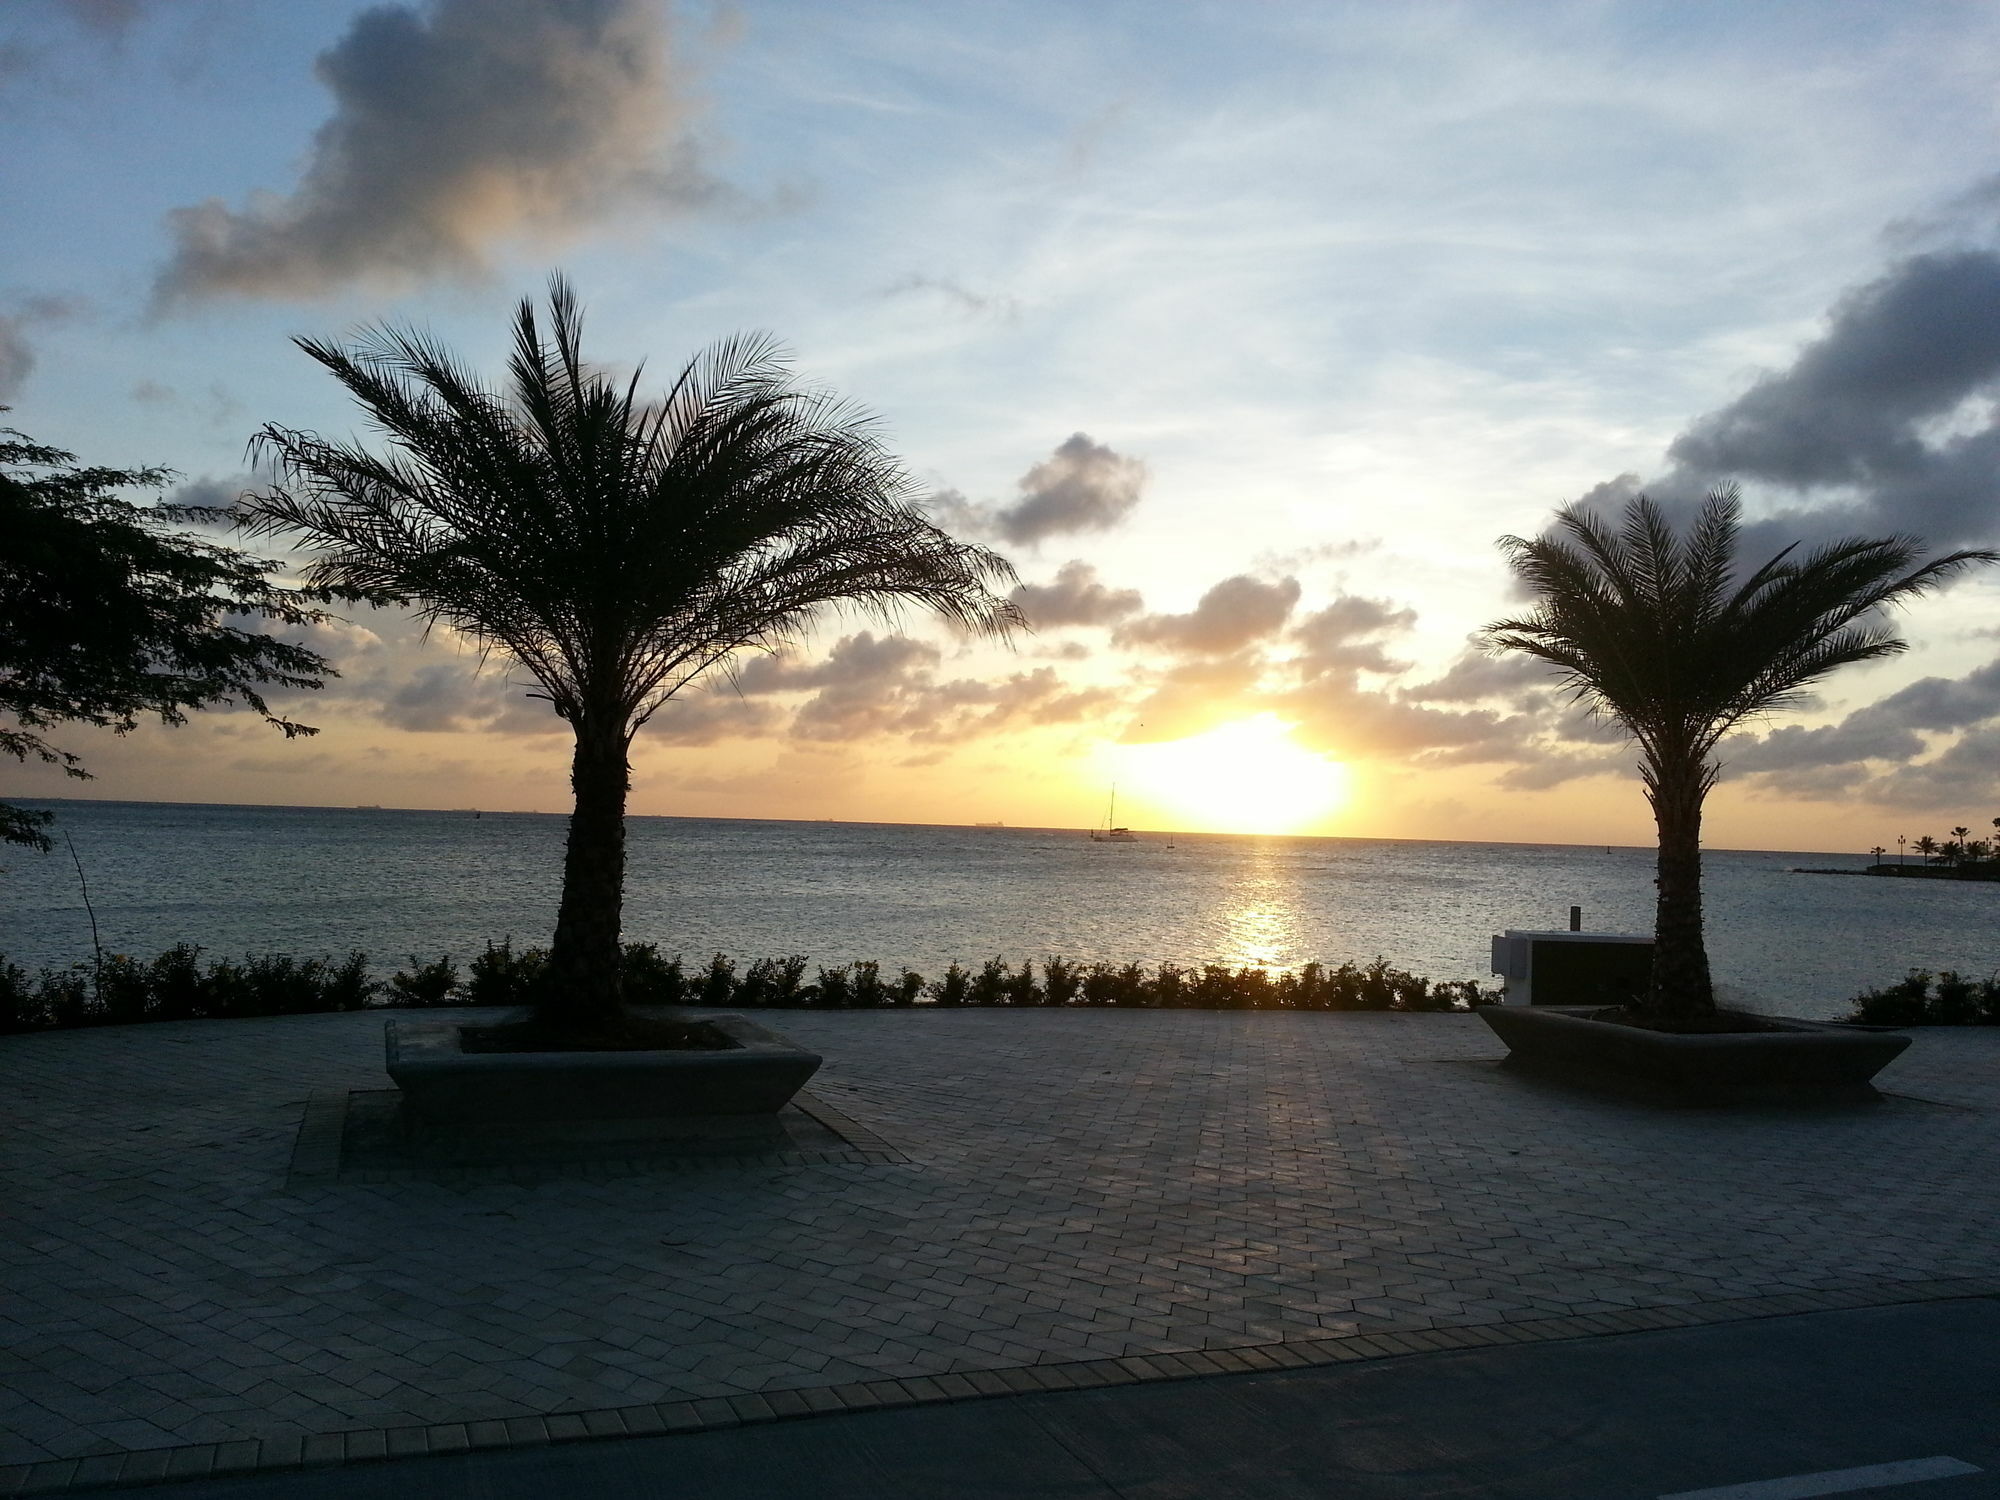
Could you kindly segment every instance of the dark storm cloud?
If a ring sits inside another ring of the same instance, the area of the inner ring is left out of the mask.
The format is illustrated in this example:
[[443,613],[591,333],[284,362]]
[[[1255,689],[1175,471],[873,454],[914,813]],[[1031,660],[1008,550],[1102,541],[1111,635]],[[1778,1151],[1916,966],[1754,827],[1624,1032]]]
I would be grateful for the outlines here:
[[1114,638],[1121,645],[1150,647],[1186,655],[1221,655],[1239,650],[1255,641],[1272,636],[1284,626],[1300,596],[1300,584],[1293,577],[1270,583],[1247,575],[1236,575],[1210,587],[1190,613],[1148,615],[1119,628]]
[[1137,613],[1143,606],[1143,596],[1136,590],[1112,588],[1099,581],[1095,568],[1079,559],[1063,564],[1053,582],[1040,585],[1022,584],[1010,595],[1032,629],[1050,629],[1065,626],[1108,626]]
[[1017,544],[1035,543],[1053,536],[1107,530],[1121,522],[1139,502],[1148,471],[1140,460],[1121,455],[1078,431],[1057,447],[1049,458],[1035,465],[1019,480],[1020,501],[993,514],[993,523],[1000,537]]
[[334,96],[335,112],[316,134],[305,172],[289,196],[257,196],[240,212],[216,198],[169,213],[176,249],[155,283],[155,308],[215,295],[312,296],[359,278],[476,273],[493,242],[504,239],[565,240],[624,206],[690,204],[717,192],[683,145],[670,145],[688,110],[668,55],[664,16],[653,0],[431,0],[427,5],[383,4],[358,14],[345,36],[317,60],[316,73]]
[[1746,772],[1780,773],[1850,765],[1866,761],[1908,761],[1924,753],[1927,743],[1918,732],[1950,733],[1979,726],[2000,717],[2000,660],[1958,679],[1924,678],[1849,714],[1837,724],[1812,728],[1786,725],[1756,738],[1745,736],[1730,740],[1723,753],[1729,768]]
[[[1793,539],[1856,531],[1914,534],[1937,546],[1989,541],[2000,534],[2000,423],[1990,401],[2000,390],[2000,254],[1984,249],[1954,249],[1909,256],[1834,307],[1826,334],[1806,346],[1787,369],[1764,376],[1739,398],[1694,422],[1669,448],[1670,470],[1648,488],[1664,498],[1686,501],[1716,483],[1739,480],[1748,487],[1769,486],[1799,496],[1798,507],[1757,528],[1760,540],[1780,545]],[[1630,489],[1622,478],[1600,498],[1613,501]]]

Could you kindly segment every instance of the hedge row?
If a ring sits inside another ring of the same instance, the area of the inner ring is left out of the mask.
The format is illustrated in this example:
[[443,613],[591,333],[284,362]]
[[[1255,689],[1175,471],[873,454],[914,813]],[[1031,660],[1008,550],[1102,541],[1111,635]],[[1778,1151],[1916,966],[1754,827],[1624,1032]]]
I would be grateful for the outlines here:
[[[630,1003],[777,1008],[849,1009],[900,1006],[1100,1007],[1292,1010],[1453,1011],[1499,997],[1471,982],[1431,982],[1377,960],[1365,966],[1307,964],[1299,970],[1274,974],[1250,968],[1077,964],[1055,957],[1014,967],[997,957],[971,971],[954,964],[935,982],[911,970],[886,974],[875,961],[817,968],[810,980],[805,955],[758,959],[741,970],[723,953],[692,969],[648,943],[624,947],[624,988]],[[370,977],[366,955],[355,951],[342,960],[271,955],[203,961],[201,947],[184,943],[147,962],[116,954],[103,962],[30,973],[0,956],[0,1033],[139,1022],[441,1006],[496,1006],[531,1002],[547,969],[545,949],[514,950],[507,939],[469,961],[463,973],[448,955],[429,963],[416,956],[384,982]]]
[[1949,969],[1935,973],[1912,969],[1904,979],[1883,988],[1868,990],[1854,1000],[1851,1022],[1893,1026],[1956,1025],[2000,1025],[2000,978],[1971,979]]

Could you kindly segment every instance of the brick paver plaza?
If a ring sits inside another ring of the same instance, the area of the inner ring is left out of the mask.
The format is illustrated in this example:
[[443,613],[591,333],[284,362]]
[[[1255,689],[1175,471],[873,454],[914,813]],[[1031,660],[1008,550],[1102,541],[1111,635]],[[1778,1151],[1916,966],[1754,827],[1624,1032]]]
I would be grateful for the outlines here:
[[1692,1305],[1802,1291],[1892,1296],[1895,1285],[2000,1276],[2000,1029],[1918,1033],[1875,1106],[1811,1111],[1663,1109],[1568,1092],[1501,1071],[1496,1040],[1471,1016],[974,1011],[771,1014],[768,1023],[827,1054],[812,1093],[892,1148],[525,1180],[315,1179],[292,1170],[311,1102],[383,1089],[381,1013],[149,1025],[0,1039],[0,1494],[41,1481],[84,1482],[209,1467],[250,1455],[395,1451],[398,1432],[453,1423],[498,1442],[621,1430],[615,1411],[693,1400],[696,1413],[837,1406],[827,1388],[891,1378],[948,1393],[1005,1388],[986,1371]]

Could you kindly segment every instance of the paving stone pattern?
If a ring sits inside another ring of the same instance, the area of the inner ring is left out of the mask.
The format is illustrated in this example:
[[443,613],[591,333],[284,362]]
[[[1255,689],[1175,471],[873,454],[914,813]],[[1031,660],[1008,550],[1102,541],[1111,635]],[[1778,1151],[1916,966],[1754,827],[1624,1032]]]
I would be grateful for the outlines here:
[[[1469,1016],[979,1012],[785,1013],[776,1025],[828,1056],[813,1091],[904,1159],[740,1162],[592,1179],[286,1185],[309,1099],[326,1091],[383,1089],[380,1014],[175,1023],[0,1039],[0,1473],[85,1482],[207,1470],[254,1449],[346,1461],[462,1429],[468,1442],[547,1441],[630,1425],[614,1412],[691,1401],[689,1425],[843,1406],[825,1392],[871,1382],[915,1400],[1024,1387],[1075,1362],[1167,1356],[1385,1333],[1547,1322],[1665,1308],[2000,1275],[2000,1030],[1919,1033],[1874,1107],[1809,1111],[1661,1109],[1573,1093],[1502,1073],[1491,1033]],[[1231,1368],[1221,1355],[1161,1374]]]

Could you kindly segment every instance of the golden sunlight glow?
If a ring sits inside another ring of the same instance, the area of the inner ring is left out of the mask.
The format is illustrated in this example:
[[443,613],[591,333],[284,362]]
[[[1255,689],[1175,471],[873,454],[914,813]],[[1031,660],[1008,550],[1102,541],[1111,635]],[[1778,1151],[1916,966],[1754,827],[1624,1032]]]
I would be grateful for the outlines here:
[[1116,759],[1121,801],[1129,794],[1135,815],[1142,806],[1169,826],[1193,831],[1260,833],[1289,833],[1311,828],[1344,803],[1350,790],[1347,767],[1298,746],[1290,740],[1291,727],[1268,713],[1182,740],[1157,744],[1118,747]]

